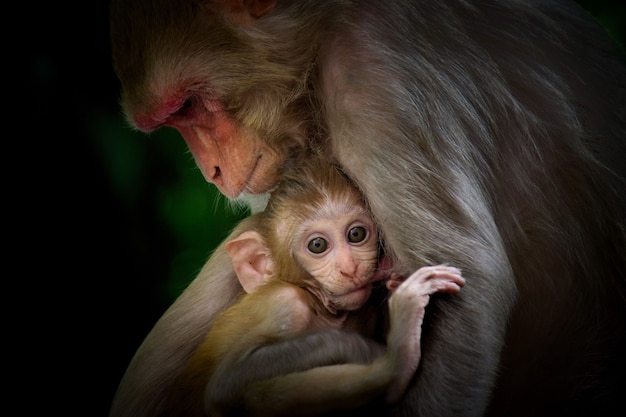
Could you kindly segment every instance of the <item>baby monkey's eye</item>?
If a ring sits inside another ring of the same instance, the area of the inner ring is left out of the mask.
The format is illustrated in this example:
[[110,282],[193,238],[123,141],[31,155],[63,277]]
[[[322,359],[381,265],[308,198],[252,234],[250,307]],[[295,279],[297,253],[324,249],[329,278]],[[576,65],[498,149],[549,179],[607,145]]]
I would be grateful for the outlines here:
[[360,226],[358,226],[349,230],[347,236],[348,241],[353,243],[357,243],[362,241],[366,238],[367,234],[367,232],[365,228]]
[[309,251],[316,254],[322,253],[327,250],[328,245],[327,241],[323,238],[319,237],[313,239],[308,243],[307,247]]

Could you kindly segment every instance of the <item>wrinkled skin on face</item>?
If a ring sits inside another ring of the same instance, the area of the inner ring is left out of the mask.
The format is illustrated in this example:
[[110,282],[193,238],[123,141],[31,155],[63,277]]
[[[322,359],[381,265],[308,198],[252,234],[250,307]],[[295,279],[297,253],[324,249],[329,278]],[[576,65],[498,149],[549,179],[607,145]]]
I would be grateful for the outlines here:
[[354,311],[361,307],[370,296],[378,257],[378,241],[373,223],[367,218],[363,219],[353,215],[337,216],[331,219],[322,219],[305,224],[299,238],[300,242],[297,253],[297,259],[302,263],[303,267],[314,279],[309,290],[313,292],[331,312],[342,311]]

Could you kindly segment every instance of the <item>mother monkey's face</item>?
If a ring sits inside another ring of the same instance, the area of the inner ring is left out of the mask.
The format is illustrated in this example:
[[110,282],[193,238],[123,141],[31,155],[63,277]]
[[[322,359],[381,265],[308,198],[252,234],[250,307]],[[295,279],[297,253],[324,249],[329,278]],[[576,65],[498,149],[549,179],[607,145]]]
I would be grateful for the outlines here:
[[164,126],[174,127],[181,133],[205,179],[214,184],[229,198],[236,198],[244,194],[264,193],[275,185],[279,174],[306,146],[320,128],[310,129],[314,115],[307,79],[315,59],[313,49],[304,41],[301,47],[293,44],[299,28],[290,28],[294,33],[282,33],[279,43],[273,36],[271,43],[262,37],[273,35],[256,30],[257,19],[273,11],[274,1],[255,2],[249,9],[215,10],[212,2],[204,2],[200,8],[193,2],[181,2],[174,7],[159,0],[148,2],[126,2],[122,5],[112,4],[111,25],[114,68],[122,84],[122,106],[131,124],[140,130],[148,132]]

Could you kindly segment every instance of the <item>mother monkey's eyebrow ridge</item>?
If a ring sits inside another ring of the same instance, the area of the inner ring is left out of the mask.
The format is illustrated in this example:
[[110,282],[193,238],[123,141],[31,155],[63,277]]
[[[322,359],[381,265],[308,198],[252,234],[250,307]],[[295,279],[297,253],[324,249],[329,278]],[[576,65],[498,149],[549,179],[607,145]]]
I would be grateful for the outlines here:
[[[487,1],[360,1],[112,0],[111,7],[112,64],[121,84],[121,105],[130,124],[147,132],[167,125],[180,131],[205,178],[232,200],[263,199],[287,170],[295,169],[315,154],[336,162],[364,194],[393,269],[405,275],[427,265],[449,264],[462,270],[467,284],[459,294],[430,300],[422,337],[422,356],[414,380],[393,412],[399,415],[442,416],[463,414],[469,416],[532,416],[612,415],[621,403],[626,345],[626,236],[626,149],[625,55],[593,18],[570,0]],[[113,401],[110,417],[151,417],[162,412],[169,390],[219,313],[232,304],[242,290],[222,245],[214,251],[200,273],[155,325],[131,361]]]

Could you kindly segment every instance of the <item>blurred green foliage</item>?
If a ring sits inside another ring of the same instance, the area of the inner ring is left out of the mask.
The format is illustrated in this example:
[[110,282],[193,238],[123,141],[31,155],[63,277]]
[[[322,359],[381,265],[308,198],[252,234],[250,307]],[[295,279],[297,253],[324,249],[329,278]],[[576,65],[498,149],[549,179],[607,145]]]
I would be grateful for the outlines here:
[[149,199],[151,208],[156,214],[156,222],[161,224],[172,240],[173,247],[166,280],[159,290],[164,298],[171,301],[178,296],[195,276],[214,248],[221,242],[240,219],[249,214],[247,210],[231,203],[213,185],[206,182],[178,132],[168,127],[148,134],[132,131],[122,117],[108,117],[100,115],[92,124],[99,152],[102,157],[108,178],[120,201],[128,211],[136,213],[144,209],[145,189],[150,189]]
[[622,0],[576,0],[576,2],[595,17],[599,22],[622,47],[626,48],[626,26],[625,22],[626,16],[626,3]]

